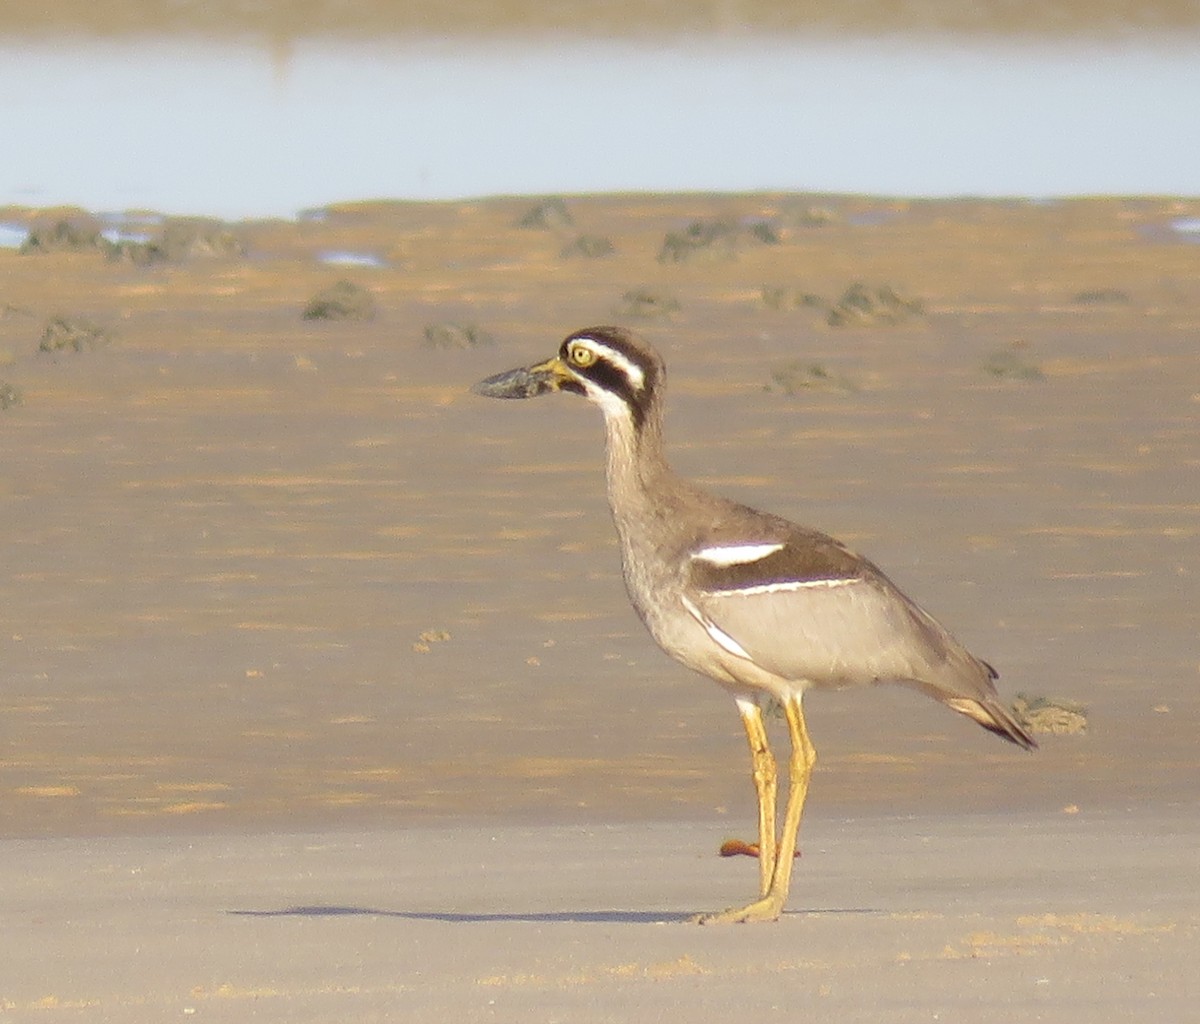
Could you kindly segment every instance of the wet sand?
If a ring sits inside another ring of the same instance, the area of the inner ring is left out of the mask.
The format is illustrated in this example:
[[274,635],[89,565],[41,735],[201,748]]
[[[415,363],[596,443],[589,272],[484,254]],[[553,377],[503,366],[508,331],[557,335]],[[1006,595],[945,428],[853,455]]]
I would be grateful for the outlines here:
[[1015,0],[1002,6],[969,7],[946,0],[931,0],[922,4],[899,4],[867,0],[781,5],[759,0],[745,0],[734,9],[686,0],[669,5],[571,0],[535,3],[510,0],[482,3],[432,3],[415,7],[368,0],[311,0],[303,5],[269,1],[253,5],[222,0],[204,5],[168,3],[154,0],[66,0],[50,5],[30,0],[11,0],[0,14],[0,30],[11,34],[86,33],[97,37],[187,33],[212,37],[268,38],[283,49],[293,39],[314,35],[375,40],[381,36],[478,34],[486,36],[572,33],[649,37],[690,33],[822,33],[833,35],[917,31],[993,37],[1007,35],[1043,39],[1071,37],[1128,38],[1131,34],[1195,32],[1197,21],[1196,7],[1186,0],[1108,0],[1100,5],[1061,0],[1050,6]]
[[[318,219],[233,225],[247,255],[138,266],[90,252],[30,255],[0,249],[0,376],[22,399],[0,413],[5,550],[1,574],[0,854],[11,866],[9,957],[28,957],[5,1003],[138,1020],[190,1002],[238,1020],[249,998],[292,1020],[351,1003],[378,1015],[401,993],[428,1007],[452,996],[466,1020],[559,1000],[572,1019],[619,1019],[623,1000],[688,1000],[735,986],[774,1006],[783,983],[816,1007],[844,998],[848,1019],[871,1019],[844,987],[872,971],[891,1020],[927,1019],[929,986],[980,995],[961,1019],[1023,1019],[1088,1006],[1124,960],[1135,1003],[1185,991],[1153,958],[1195,934],[1196,681],[1200,250],[1170,223],[1200,214],[1199,201],[921,202],[801,196],[620,196],[568,199],[573,225],[517,227],[534,200],[337,206]],[[598,414],[568,397],[504,405],[466,391],[481,376],[550,354],[568,330],[614,320],[639,329],[665,352],[671,371],[667,433],[677,467],[728,494],[832,532],[866,553],[1001,673],[1001,689],[1085,703],[1089,727],[1026,756],[915,694],[892,688],[814,696],[809,723],[820,754],[792,916],[778,927],[714,939],[642,926],[742,897],[754,867],[716,860],[719,840],[752,831],[752,798],[739,723],[726,696],[660,655],[626,606],[604,498]],[[342,277],[371,291],[378,311],[370,321],[302,320],[309,298]],[[734,240],[675,262],[657,260],[664,238],[696,219],[742,225]],[[157,958],[138,979],[103,981],[110,934],[140,937]],[[39,353],[45,324],[54,317],[86,318],[109,332],[101,345]],[[878,307],[861,322],[831,327],[828,307],[861,281]],[[582,233],[610,239],[616,252],[600,259],[563,254]],[[331,250],[373,254],[385,267],[327,267],[317,256]],[[409,939],[432,957],[415,983],[397,968]],[[74,976],[48,966],[73,920]],[[333,850],[312,884],[296,843]],[[50,221],[59,215],[7,209],[0,222]],[[494,952],[453,968],[462,941]],[[425,328],[475,324],[476,345],[455,334]],[[884,287],[920,308],[886,308]],[[132,904],[107,884],[132,878]],[[894,854],[927,836],[919,857]],[[1164,910],[1163,892],[1192,896]]]
[[[480,376],[549,354],[568,330],[614,319],[641,330],[665,351],[671,370],[668,431],[677,467],[728,494],[832,532],[870,556],[1001,673],[1001,688],[1088,704],[1088,734],[1051,739],[1027,757],[913,694],[892,689],[817,696],[809,707],[820,758],[813,804],[827,812],[1093,808],[1193,798],[1197,773],[1197,414],[1200,410],[1198,249],[1164,226],[1199,207],[1169,200],[918,203],[787,196],[629,197],[570,200],[571,227],[518,228],[533,200],[343,206],[319,220],[238,225],[248,255],[137,267],[90,253],[27,255],[1,249],[0,376],[24,396],[1,414],[6,551],[0,594],[6,684],[0,710],[5,765],[0,827],[10,837],[475,820],[545,821],[748,818],[741,728],[725,696],[661,656],[626,605],[603,489],[599,416],[582,402],[491,403],[466,391]],[[923,313],[831,328],[824,307],[769,308],[763,285],[833,300],[856,280],[920,300]],[[748,235],[680,263],[657,261],[663,238],[697,218],[773,225],[779,244]],[[371,290],[379,312],[373,321],[304,321],[309,297],[342,277]],[[104,326],[112,340],[88,351],[38,352],[45,322],[65,314]],[[492,344],[431,346],[426,326],[476,324]],[[633,317],[623,296],[638,289],[680,306],[671,316]],[[332,249],[377,255],[385,268],[324,267],[316,256]],[[610,238],[615,254],[591,259],[561,255],[580,233]]]

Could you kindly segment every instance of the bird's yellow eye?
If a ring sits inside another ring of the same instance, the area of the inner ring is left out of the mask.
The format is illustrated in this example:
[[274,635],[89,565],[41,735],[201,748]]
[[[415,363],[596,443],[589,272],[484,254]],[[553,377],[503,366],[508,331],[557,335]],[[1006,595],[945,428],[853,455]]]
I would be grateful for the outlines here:
[[596,358],[596,353],[591,349],[583,345],[573,345],[568,352],[568,358],[575,365],[581,367],[586,367],[592,364]]

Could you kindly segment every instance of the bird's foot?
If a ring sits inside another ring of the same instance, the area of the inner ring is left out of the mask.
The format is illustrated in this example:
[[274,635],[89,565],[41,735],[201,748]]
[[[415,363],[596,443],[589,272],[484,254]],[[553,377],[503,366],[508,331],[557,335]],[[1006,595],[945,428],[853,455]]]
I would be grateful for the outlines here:
[[[760,855],[760,844],[748,842],[738,839],[728,839],[720,845],[718,855],[724,858],[739,856],[745,856],[757,859]],[[801,853],[798,848],[793,855],[796,859],[800,858]]]
[[769,893],[768,895],[743,907],[728,909],[724,911],[697,915],[691,920],[695,923],[703,925],[716,924],[769,922],[777,920],[782,912],[785,898],[778,898]]
[[737,856],[745,856],[758,859],[760,852],[760,847],[758,843],[751,843],[738,839],[729,839],[722,843],[719,849],[719,856],[725,858]]

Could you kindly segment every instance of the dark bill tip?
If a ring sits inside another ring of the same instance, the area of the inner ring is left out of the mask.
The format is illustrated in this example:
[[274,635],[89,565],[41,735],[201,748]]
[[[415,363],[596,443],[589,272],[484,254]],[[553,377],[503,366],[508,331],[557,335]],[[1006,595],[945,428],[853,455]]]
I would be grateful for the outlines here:
[[481,396],[506,399],[524,399],[534,397],[556,390],[555,378],[551,373],[545,370],[526,368],[518,368],[488,377],[472,386],[472,391]]

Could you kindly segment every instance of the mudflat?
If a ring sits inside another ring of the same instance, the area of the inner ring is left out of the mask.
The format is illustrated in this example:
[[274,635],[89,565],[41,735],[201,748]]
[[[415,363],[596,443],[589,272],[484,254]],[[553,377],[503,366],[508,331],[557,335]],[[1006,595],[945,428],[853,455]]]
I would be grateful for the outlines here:
[[[1200,268],[1196,200],[928,201],[797,195],[626,196],[336,205],[295,220],[181,227],[173,245],[92,243],[82,212],[0,209],[0,222],[65,244],[0,249],[0,499],[6,532],[0,570],[0,855],[9,866],[5,963],[25,965],[0,987],[8,1011],[51,1007],[149,1020],[165,1006],[242,1016],[252,995],[260,1012],[313,1020],[348,991],[372,993],[360,1016],[469,989],[461,1019],[500,1018],[501,995],[612,990],[578,1020],[621,1019],[622,1000],[733,990],[763,972],[823,1006],[866,971],[893,1020],[922,1019],[951,990],[964,1019],[1039,1019],[1078,1020],[1125,964],[1136,1006],[1194,984],[1161,966],[1195,937],[1198,675]],[[1040,752],[1027,756],[913,693],[889,687],[813,696],[806,708],[819,755],[791,914],[779,927],[710,934],[648,926],[747,897],[754,865],[715,858],[720,838],[753,832],[753,800],[740,725],[726,696],[660,655],[627,606],[603,493],[600,417],[579,400],[493,403],[468,394],[475,379],[550,355],[569,330],[614,321],[644,333],[669,361],[668,442],[676,467],[718,491],[835,534],[872,559],[1000,673],[1002,694],[1052,704]],[[196,966],[187,951],[142,987],[42,969],[19,957],[64,948],[76,971],[100,971],[109,933],[174,942],[177,908],[213,949],[275,960],[310,942],[294,977]],[[396,935],[442,950],[442,988],[404,981]],[[380,951],[372,978],[304,972],[333,948]],[[974,993],[980,958],[999,967],[1019,1012]],[[157,905],[140,933],[114,878]],[[298,884],[310,849],[338,851],[319,866],[320,884]],[[493,949],[466,970],[448,966],[464,941]],[[143,216],[143,235],[166,235],[171,221]],[[60,222],[81,226],[83,245],[66,245]],[[94,922],[64,945],[64,920]],[[840,1016],[873,1019],[851,1000]]]
[[[601,426],[596,411],[568,397],[498,404],[467,392],[478,377],[550,355],[569,330],[618,321],[644,333],[669,361],[668,443],[677,468],[719,491],[835,534],[871,558],[1000,673],[1001,691],[1085,704],[1087,733],[1051,738],[1027,757],[909,692],[891,688],[816,695],[808,708],[820,759],[811,802],[827,812],[1093,808],[1194,798],[1198,768],[1197,580],[1200,248],[1181,230],[1200,203],[1150,199],[1029,202],[916,202],[825,196],[626,196],[436,204],[371,203],[332,207],[296,221],[209,226],[213,241],[139,260],[98,251],[0,251],[0,377],[18,398],[0,413],[6,541],[0,587],[3,648],[4,835],[37,836],[481,820],[748,819],[745,753],[736,714],[720,690],[661,656],[627,606],[603,491]],[[342,279],[367,294],[359,317],[304,319],[314,297]],[[7,210],[0,221],[46,229],[78,213]],[[57,318],[102,332],[71,345],[47,328]]]

